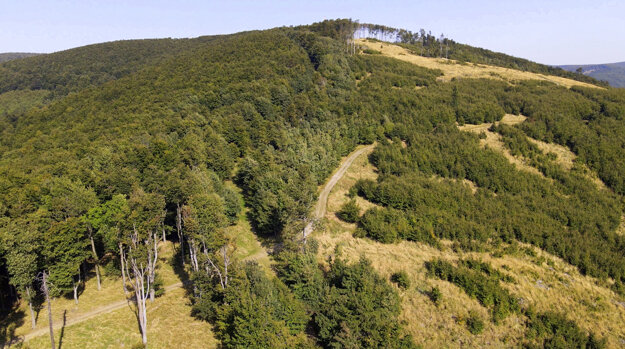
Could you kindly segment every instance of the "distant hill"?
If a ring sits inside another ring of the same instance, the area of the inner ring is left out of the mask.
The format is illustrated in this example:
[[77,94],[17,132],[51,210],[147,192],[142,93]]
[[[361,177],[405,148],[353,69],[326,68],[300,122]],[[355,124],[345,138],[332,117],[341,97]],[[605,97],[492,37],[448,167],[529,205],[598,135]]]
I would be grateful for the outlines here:
[[580,66],[584,75],[590,76],[598,80],[603,80],[608,82],[612,87],[625,87],[625,62],[619,62],[619,63],[587,65],[562,65],[558,67],[568,71],[575,72]]
[[38,55],[42,55],[39,53],[33,53],[13,52],[9,52],[7,53],[0,53],[0,63],[8,61],[17,59],[30,57]]

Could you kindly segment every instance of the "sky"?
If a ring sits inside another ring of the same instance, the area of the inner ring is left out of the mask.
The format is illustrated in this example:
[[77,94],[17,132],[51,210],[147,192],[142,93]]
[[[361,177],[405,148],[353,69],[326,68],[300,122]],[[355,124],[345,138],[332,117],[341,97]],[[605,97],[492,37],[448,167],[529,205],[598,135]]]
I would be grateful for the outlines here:
[[325,19],[346,18],[416,31],[422,28],[438,36],[442,34],[456,41],[505,53],[546,64],[587,64],[625,61],[625,1],[531,0],[483,0],[479,1],[419,0],[404,1],[382,0],[375,1],[361,0],[254,1],[148,0],[59,0],[55,1],[31,0],[0,0],[0,52],[53,52],[94,43],[124,39],[197,37],[203,35],[224,34],[242,31],[312,23]]

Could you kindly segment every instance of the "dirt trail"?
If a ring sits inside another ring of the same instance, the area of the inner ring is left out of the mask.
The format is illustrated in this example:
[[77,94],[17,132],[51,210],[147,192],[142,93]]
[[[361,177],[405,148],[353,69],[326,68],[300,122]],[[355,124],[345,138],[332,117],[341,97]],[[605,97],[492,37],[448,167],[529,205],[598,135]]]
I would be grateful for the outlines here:
[[[347,170],[358,157],[371,149],[376,145],[372,144],[359,149],[351,153],[343,162],[323,188],[320,194],[313,216],[314,220],[320,220],[325,216],[326,212],[328,197],[330,193],[336,184],[345,174]],[[305,228],[303,234],[305,239],[314,229],[313,222],[310,222]]]
[[[325,185],[321,192],[316,206],[314,212],[314,220],[322,219],[325,215],[327,206],[328,196],[336,184],[345,174],[347,170],[352,164],[356,158],[373,148],[376,145],[372,144],[361,148],[353,152],[347,157]],[[125,300],[106,305],[67,321],[65,324],[57,323],[54,326],[54,330],[57,331],[63,327],[67,327],[122,308],[130,306],[129,300]],[[22,337],[24,342],[34,338],[48,333],[48,327],[30,332]],[[246,260],[253,260],[268,255],[265,249],[255,255],[246,257]],[[313,230],[313,223],[311,222],[304,228],[304,237],[308,236]],[[182,287],[182,282],[165,287],[165,292]]]
[[[130,306],[131,300],[118,301],[120,302],[111,303],[105,306],[98,308],[74,318],[67,320],[65,324],[59,323],[53,325],[55,332],[63,327],[67,327],[90,319],[97,316],[108,313],[126,307]],[[48,334],[49,330],[47,326],[46,328],[41,328],[34,331],[30,332],[22,337],[24,342],[36,337],[46,334]],[[166,292],[182,287],[182,283],[180,282],[165,287]]]

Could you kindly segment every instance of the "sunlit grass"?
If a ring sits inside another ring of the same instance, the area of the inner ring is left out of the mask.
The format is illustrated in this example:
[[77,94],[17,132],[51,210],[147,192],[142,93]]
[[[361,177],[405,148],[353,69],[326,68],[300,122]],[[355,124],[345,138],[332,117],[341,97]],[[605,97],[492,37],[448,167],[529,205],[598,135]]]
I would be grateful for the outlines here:
[[[558,258],[532,246],[521,244],[531,254],[522,252],[495,257],[489,252],[474,253],[454,252],[449,241],[443,241],[440,249],[425,244],[405,241],[394,244],[383,244],[367,239],[359,239],[352,236],[355,226],[334,218],[335,213],[342,203],[349,199],[345,195],[358,178],[377,178],[375,168],[364,157],[357,159],[330,195],[324,231],[318,231],[312,236],[320,242],[319,263],[326,263],[328,256],[335,255],[337,247],[343,257],[356,262],[362,255],[372,261],[372,265],[382,276],[389,278],[392,273],[403,270],[409,275],[412,284],[407,290],[397,289],[402,298],[402,310],[401,317],[407,330],[419,344],[426,348],[453,347],[484,347],[497,348],[518,346],[525,339],[525,317],[513,314],[496,326],[490,321],[487,309],[481,306],[478,301],[467,296],[465,292],[451,283],[427,277],[424,263],[437,257],[453,261],[469,257],[480,259],[489,263],[499,270],[514,277],[517,282],[501,284],[519,298],[522,304],[533,304],[538,311],[552,310],[563,313],[583,329],[607,338],[609,347],[619,347],[625,337],[625,303],[599,280],[580,274],[577,269]],[[486,327],[482,334],[474,335],[469,332],[463,320],[472,310],[478,312],[485,321]],[[443,295],[440,306],[434,305],[427,294],[433,287],[438,287]]]

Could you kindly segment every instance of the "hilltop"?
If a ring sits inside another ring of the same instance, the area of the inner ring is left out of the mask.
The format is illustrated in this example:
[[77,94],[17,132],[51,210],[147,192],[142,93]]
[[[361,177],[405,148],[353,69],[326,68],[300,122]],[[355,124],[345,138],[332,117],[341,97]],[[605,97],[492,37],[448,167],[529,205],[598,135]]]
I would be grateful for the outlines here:
[[620,63],[585,65],[563,65],[558,67],[571,72],[574,72],[581,68],[584,75],[590,76],[598,80],[607,81],[612,87],[625,87],[625,62],[618,62]]
[[[342,19],[300,26],[187,39],[132,40],[98,44],[0,64],[0,306],[4,312],[0,342],[46,347],[47,304],[51,305],[57,343],[64,347],[131,346],[171,347],[173,339],[188,347],[391,347],[617,347],[625,341],[625,230],[624,213],[625,178],[625,92],[588,77],[425,34]],[[41,288],[44,274],[49,287],[50,302]]]
[[30,57],[40,55],[40,53],[34,53],[14,52],[8,52],[6,53],[0,53],[0,63],[12,60]]

